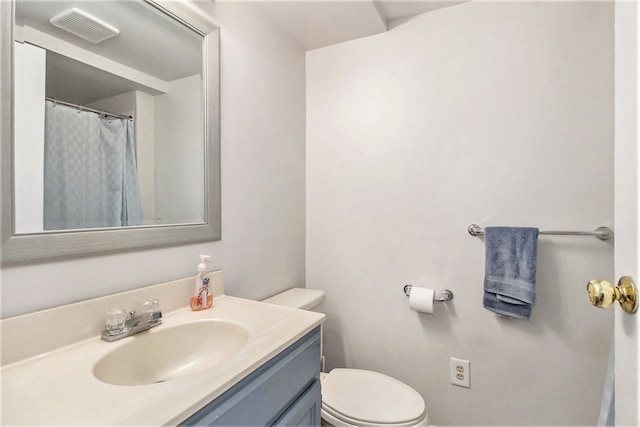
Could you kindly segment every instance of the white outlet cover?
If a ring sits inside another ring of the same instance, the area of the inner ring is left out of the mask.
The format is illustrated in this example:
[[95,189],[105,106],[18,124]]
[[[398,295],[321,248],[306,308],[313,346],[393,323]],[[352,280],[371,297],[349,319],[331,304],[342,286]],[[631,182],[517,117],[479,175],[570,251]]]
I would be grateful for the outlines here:
[[450,384],[463,387],[470,388],[470,364],[469,360],[458,359],[451,357],[450,360]]

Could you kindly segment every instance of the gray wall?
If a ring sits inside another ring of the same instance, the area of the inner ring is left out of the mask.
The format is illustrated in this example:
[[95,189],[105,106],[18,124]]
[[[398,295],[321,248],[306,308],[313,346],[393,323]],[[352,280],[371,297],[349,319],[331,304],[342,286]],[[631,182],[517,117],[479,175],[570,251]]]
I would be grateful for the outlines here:
[[[527,424],[532,425],[596,424],[609,351],[613,311],[592,309],[585,295],[585,282],[596,277],[613,278],[613,243],[590,238],[543,236],[539,241],[536,303],[530,321],[504,321],[481,306],[484,265],[484,241],[467,233],[468,224],[534,226],[544,229],[591,230],[601,225],[613,226],[613,2],[471,2],[422,15],[399,24],[388,33],[307,52],[307,287],[326,290],[325,350],[329,367],[346,366],[377,370],[396,377],[417,389],[425,397],[435,425]],[[402,289],[405,283],[455,291],[454,303],[438,306],[433,316],[411,311]],[[449,357],[471,360],[471,390],[449,385]]]

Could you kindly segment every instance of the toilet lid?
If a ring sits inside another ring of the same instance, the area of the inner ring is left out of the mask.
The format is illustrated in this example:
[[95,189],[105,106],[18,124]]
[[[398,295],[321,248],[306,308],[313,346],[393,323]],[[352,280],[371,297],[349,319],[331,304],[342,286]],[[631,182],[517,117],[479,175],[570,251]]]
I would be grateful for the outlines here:
[[413,389],[407,385],[393,378],[377,372],[357,369],[334,369],[322,379],[322,402],[325,409],[342,418],[368,423],[385,424],[395,424],[408,423],[419,419],[425,415],[425,403],[421,396]]

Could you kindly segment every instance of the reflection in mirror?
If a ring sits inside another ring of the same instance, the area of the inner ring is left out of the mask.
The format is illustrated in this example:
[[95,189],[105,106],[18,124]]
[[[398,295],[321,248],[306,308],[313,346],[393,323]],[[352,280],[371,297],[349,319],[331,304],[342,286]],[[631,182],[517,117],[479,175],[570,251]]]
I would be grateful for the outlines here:
[[[219,29],[195,7],[181,2],[156,0],[92,1],[58,1],[10,0],[0,2],[0,158],[2,179],[1,260],[3,265],[55,260],[148,248],[220,240],[219,73]],[[88,18],[93,31],[72,27]]]
[[135,1],[109,2],[17,0],[15,10],[15,73],[14,86],[15,234],[72,229],[204,223],[204,141],[202,61],[203,35],[145,3]]

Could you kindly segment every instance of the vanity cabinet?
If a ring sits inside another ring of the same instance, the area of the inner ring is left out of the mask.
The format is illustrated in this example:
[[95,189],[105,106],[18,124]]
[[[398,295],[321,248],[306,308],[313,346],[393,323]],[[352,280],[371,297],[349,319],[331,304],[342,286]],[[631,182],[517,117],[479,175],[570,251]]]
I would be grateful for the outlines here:
[[320,426],[321,395],[320,391],[320,328],[318,327],[267,362],[199,411],[180,424],[186,426],[196,425],[203,426],[235,425],[274,426],[311,425]]

